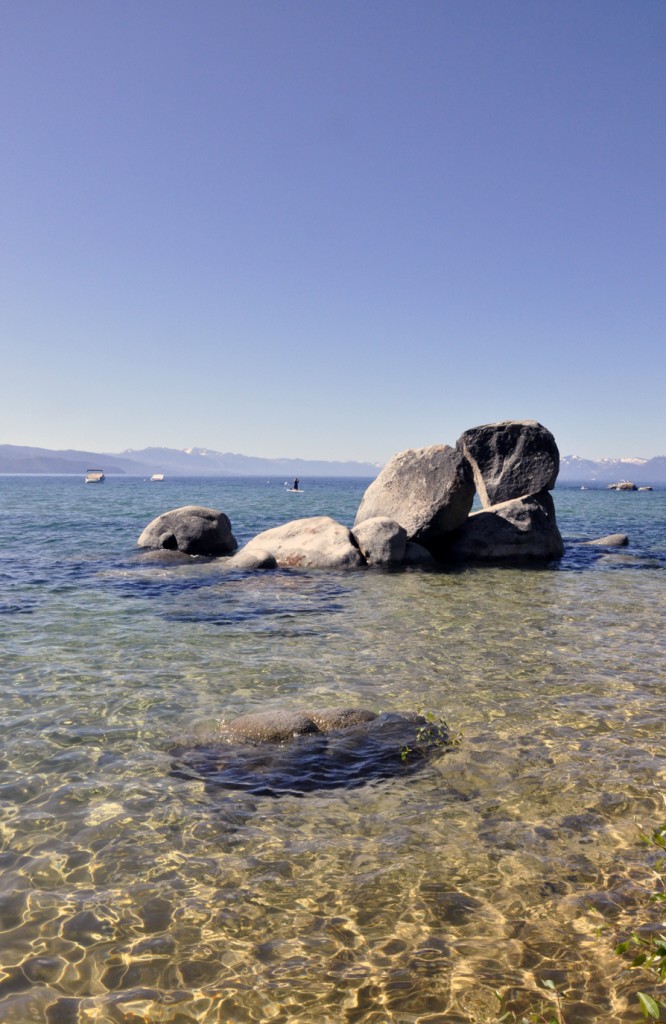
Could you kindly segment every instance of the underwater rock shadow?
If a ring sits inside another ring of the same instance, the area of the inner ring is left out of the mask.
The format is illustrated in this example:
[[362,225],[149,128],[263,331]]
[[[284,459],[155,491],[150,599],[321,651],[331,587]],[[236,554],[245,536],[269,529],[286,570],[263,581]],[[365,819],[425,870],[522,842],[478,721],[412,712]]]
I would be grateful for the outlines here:
[[407,777],[422,769],[433,752],[451,748],[450,736],[443,725],[434,725],[421,716],[381,713],[370,720],[342,728],[304,733],[282,742],[231,739],[224,735],[219,741],[188,748],[181,746],[171,749],[172,763],[171,775],[176,778],[203,781],[207,791],[217,793],[221,790],[243,791],[253,796],[281,797],[287,795],[303,796],[309,793],[339,789],[352,789],[397,777]]

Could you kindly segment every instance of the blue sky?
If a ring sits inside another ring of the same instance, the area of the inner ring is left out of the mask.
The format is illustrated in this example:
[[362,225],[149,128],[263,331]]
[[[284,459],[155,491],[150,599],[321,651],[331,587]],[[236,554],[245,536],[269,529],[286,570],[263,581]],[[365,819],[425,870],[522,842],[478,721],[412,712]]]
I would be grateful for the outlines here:
[[666,454],[666,116],[666,4],[661,0],[190,0],[4,1],[0,15],[0,220],[0,339],[2,346],[0,443],[112,451],[149,445],[202,446],[257,455],[384,461],[400,449],[455,440],[466,427],[502,419],[535,418],[553,430],[562,453],[596,457]]

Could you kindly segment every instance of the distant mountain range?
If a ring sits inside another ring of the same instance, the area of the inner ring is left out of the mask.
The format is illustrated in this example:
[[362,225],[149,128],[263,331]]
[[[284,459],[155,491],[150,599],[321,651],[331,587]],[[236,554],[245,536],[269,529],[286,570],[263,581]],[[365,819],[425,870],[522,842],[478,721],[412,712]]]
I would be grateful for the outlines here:
[[[154,473],[162,473],[166,476],[333,476],[371,478],[378,474],[381,465],[366,462],[293,459],[269,459],[215,451],[203,448],[176,449],[156,447],[113,453],[104,453],[72,450],[58,451],[24,446],[0,445],[0,473],[23,474],[85,474],[87,469],[100,468],[108,475],[127,475],[150,476]],[[569,454],[561,459],[558,483],[608,483],[627,478],[636,483],[666,484],[666,456],[651,458],[588,460]]]
[[129,475],[150,476],[155,473],[162,473],[166,476],[284,476],[288,477],[337,476],[369,478],[377,475],[381,466],[372,463],[295,459],[268,459],[231,453],[224,453],[202,448],[175,449],[156,447],[113,453],[104,453],[74,450],[56,451],[40,448],[0,444],[0,473],[21,474],[84,474],[88,469],[100,468],[108,475]]
[[605,458],[597,461],[589,460],[573,455],[561,457],[558,482],[591,482],[608,483],[628,479],[637,484],[666,484],[666,456],[659,456],[651,459],[635,458],[625,458],[617,459]]

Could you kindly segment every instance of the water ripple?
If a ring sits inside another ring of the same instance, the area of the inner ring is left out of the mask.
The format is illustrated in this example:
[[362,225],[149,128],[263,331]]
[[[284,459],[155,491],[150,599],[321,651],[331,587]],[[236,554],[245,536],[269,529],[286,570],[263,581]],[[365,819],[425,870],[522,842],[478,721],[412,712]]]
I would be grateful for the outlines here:
[[[612,952],[617,938],[650,921],[653,864],[636,828],[661,822],[666,762],[663,739],[666,704],[664,494],[623,495],[555,490],[555,500],[568,551],[559,567],[529,570],[478,567],[450,573],[240,573],[203,560],[164,566],[142,562],[134,544],[143,526],[162,510],[191,502],[226,508],[240,540],[294,511],[277,488],[255,482],[181,481],[159,488],[110,478],[106,492],[67,481],[2,483],[6,515],[0,523],[3,627],[2,718],[0,722],[0,1018],[18,1024],[157,1020],[177,1024],[234,1020],[278,1024],[417,1024],[495,1020],[500,989],[517,1013],[527,1014],[550,977],[563,993],[565,1019],[590,1024],[627,1024],[636,1019],[635,993],[641,982]],[[321,777],[326,752],[314,744],[310,756],[279,755],[278,762],[226,761],[208,740],[218,721],[254,710],[345,704],[388,710],[428,708],[462,734],[457,750],[411,766],[392,758],[393,774],[362,786],[370,764],[360,744],[333,758],[333,774]],[[299,497],[302,515],[326,511],[351,522],[362,485],[326,483]],[[607,552],[577,543],[613,532],[629,533],[629,548]],[[174,773],[174,746],[184,754]]]

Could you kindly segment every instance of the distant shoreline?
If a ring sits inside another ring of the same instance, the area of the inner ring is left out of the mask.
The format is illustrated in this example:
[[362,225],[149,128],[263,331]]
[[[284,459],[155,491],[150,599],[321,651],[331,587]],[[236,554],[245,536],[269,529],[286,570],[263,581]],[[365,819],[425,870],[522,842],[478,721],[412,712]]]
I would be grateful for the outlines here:
[[[358,461],[290,458],[264,458],[202,448],[175,449],[167,448],[148,448],[113,454],[78,450],[55,450],[25,446],[0,444],[0,475],[83,476],[92,465],[101,468],[107,477],[149,477],[162,473],[166,479],[179,478],[316,478],[375,479],[383,467],[379,464]],[[613,459],[587,460],[574,455],[565,455],[560,458],[558,485],[603,486],[627,477],[637,485],[666,486],[666,455],[647,459]]]
[[161,448],[149,448],[118,453],[110,453],[75,450],[53,450],[35,447],[0,444],[0,474],[52,474],[72,475],[83,474],[93,465],[103,469],[106,475],[152,476],[157,473],[170,477],[280,476],[291,477],[336,476],[368,479],[377,476],[381,468],[379,464],[349,460],[339,460],[288,458],[264,458],[202,448],[177,449]]
[[[199,474],[170,473],[160,483],[189,480],[218,482],[229,481],[252,481],[274,483],[280,487],[284,486],[286,474],[237,473]],[[85,472],[19,471],[13,471],[0,471],[0,478],[11,478],[66,479],[83,481]],[[606,491],[613,494],[622,492],[610,491],[606,480],[596,480],[574,479],[557,479],[554,490],[570,489],[575,490]],[[308,473],[302,475],[302,480],[344,480],[349,482],[370,483],[376,476],[367,475]],[[106,472],[106,480],[150,482],[150,476],[146,473]],[[649,486],[658,491],[666,489],[666,480],[640,480],[640,487]],[[639,492],[625,492],[633,494]]]
[[[165,475],[163,482],[179,480],[219,481],[230,480],[251,480],[271,482],[284,486],[285,479],[294,474],[283,474],[240,473],[198,474],[172,473]],[[14,478],[18,477],[84,479],[86,472],[20,471],[0,471],[0,478]],[[374,475],[339,474],[305,473],[299,479],[306,480],[327,480],[332,479],[364,482],[376,479]],[[150,475],[146,473],[111,472],[105,472],[105,480],[133,480],[150,481]]]

